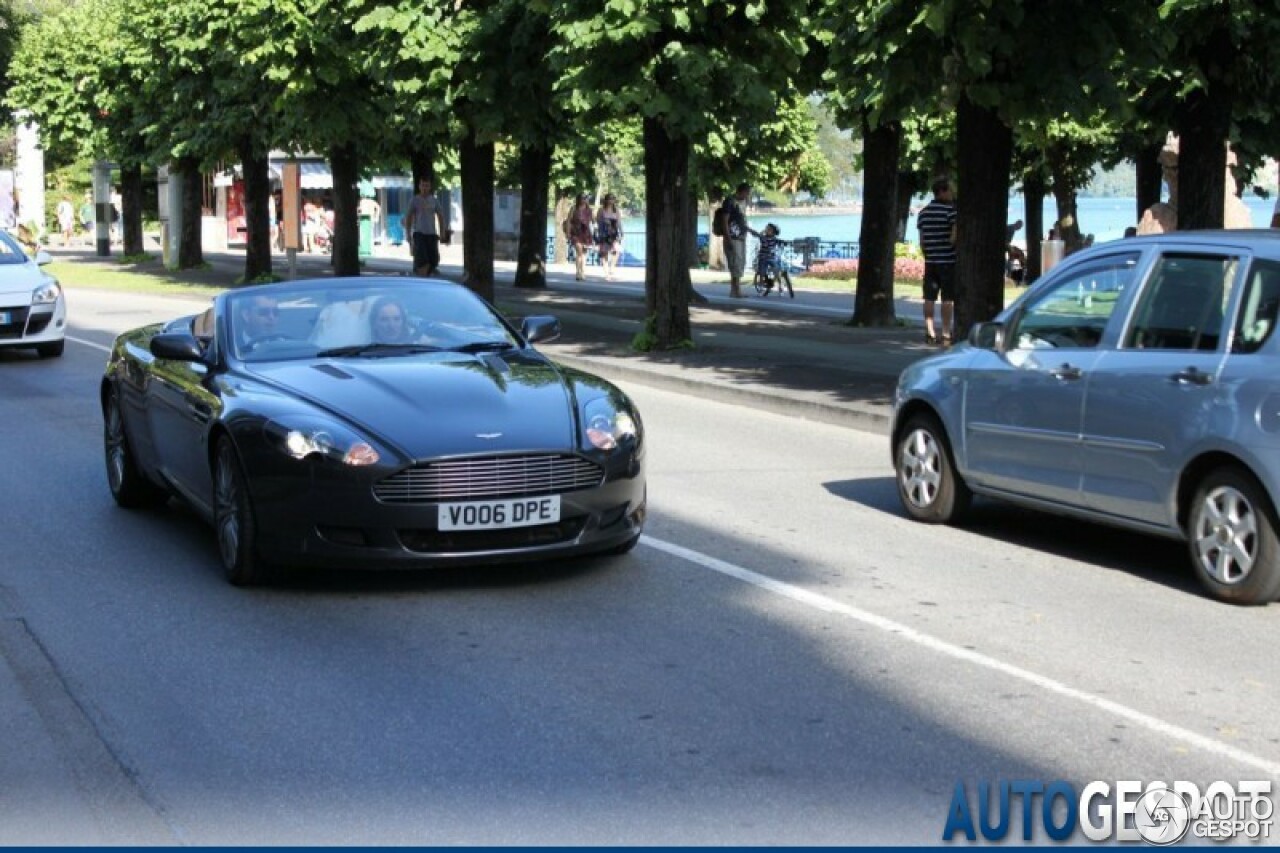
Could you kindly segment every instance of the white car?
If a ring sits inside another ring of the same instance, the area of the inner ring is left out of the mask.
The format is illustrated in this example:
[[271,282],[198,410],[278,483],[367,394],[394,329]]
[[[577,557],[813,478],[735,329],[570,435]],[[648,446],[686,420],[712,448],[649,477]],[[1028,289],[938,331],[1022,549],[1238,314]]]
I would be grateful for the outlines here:
[[40,268],[52,260],[48,253],[38,250],[33,260],[9,233],[0,232],[0,348],[34,348],[42,358],[58,357],[63,353],[65,342],[66,308],[63,290],[57,280]]

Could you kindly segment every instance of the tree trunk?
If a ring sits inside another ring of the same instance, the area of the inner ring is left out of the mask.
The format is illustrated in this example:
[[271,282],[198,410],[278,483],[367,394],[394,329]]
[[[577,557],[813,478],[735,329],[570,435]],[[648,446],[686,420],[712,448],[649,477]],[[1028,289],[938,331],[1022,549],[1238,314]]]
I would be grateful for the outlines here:
[[895,276],[895,249],[898,227],[898,170],[902,133],[900,124],[893,122],[871,128],[864,116],[862,124],[864,143],[864,201],[859,239],[859,256],[854,311],[849,324],[856,326],[890,326],[895,324],[894,290]]
[[410,154],[410,159],[413,193],[417,193],[420,180],[426,178],[431,179],[434,187],[435,182],[434,159],[434,150],[426,149],[414,149]]
[[1058,239],[1064,241],[1064,254],[1068,255],[1078,250],[1083,245],[1082,230],[1078,219],[1077,198],[1077,188],[1066,164],[1063,150],[1052,144],[1045,152],[1050,174],[1057,211],[1056,227]]
[[960,99],[957,114],[958,187],[957,205],[958,227],[956,283],[957,291],[956,340],[964,339],[973,324],[991,319],[1004,308],[1004,262],[1007,243],[1006,219],[1012,160],[1012,131],[993,110],[974,105],[966,95]]
[[691,145],[686,137],[671,138],[661,120],[645,117],[643,124],[644,156],[646,191],[646,311],[653,323],[654,345],[656,349],[668,349],[688,343],[692,338],[688,301],[691,283],[685,250],[685,209],[689,195],[688,174]]
[[356,147],[353,143],[330,146],[329,157],[333,180],[334,230],[333,239],[333,267],[335,276],[360,276],[359,250],[358,193],[359,159]]
[[[685,264],[688,269],[700,268],[700,264],[697,241],[698,233],[698,198],[691,186],[686,196],[684,208],[684,232],[686,237],[685,248]],[[709,300],[692,287],[691,275],[688,296],[689,304],[706,304]]]
[[142,169],[140,165],[121,164],[121,195],[123,235],[123,253],[125,257],[144,254],[144,246],[142,224],[142,206],[143,184]]
[[568,242],[562,224],[569,215],[573,208],[574,200],[569,197],[559,197],[556,201],[553,217],[554,245],[553,263],[564,264],[568,262]]
[[912,171],[899,171],[897,177],[897,186],[895,212],[895,241],[900,242],[907,242],[907,234],[911,212],[911,202],[921,189],[918,172]]
[[1023,189],[1025,207],[1024,216],[1025,220],[1024,231],[1026,235],[1027,253],[1025,276],[1025,281],[1028,285],[1042,276],[1042,241],[1045,233],[1043,211],[1043,204],[1046,191],[1044,179],[1038,174],[1024,180]]
[[241,140],[239,149],[244,181],[244,206],[247,231],[244,280],[248,282],[272,274],[271,229],[269,202],[271,188],[268,156],[265,151],[256,150],[251,140],[246,138]]
[[175,166],[181,177],[182,211],[181,233],[179,237],[178,266],[180,270],[202,266],[204,262],[202,250],[203,184],[197,160],[190,157],[184,157],[177,160]]
[[1135,156],[1135,167],[1136,217],[1133,224],[1140,222],[1146,210],[1161,201],[1162,185],[1162,170],[1158,159],[1163,147],[1163,141],[1142,146]]
[[1223,78],[1223,64],[1231,68],[1233,52],[1230,36],[1224,26],[1219,26],[1207,38],[1198,58],[1199,67],[1206,70],[1208,88],[1191,92],[1180,105],[1175,120],[1179,136],[1177,211],[1178,230],[1215,229],[1224,227],[1225,219],[1227,153],[1226,142],[1230,133],[1234,92],[1229,82]]
[[552,150],[542,145],[522,145],[520,151],[521,177],[521,206],[519,238],[514,286],[521,288],[546,288],[546,238]]
[[708,197],[708,238],[707,265],[709,269],[719,270],[726,269],[723,245],[723,238],[714,234],[713,230],[715,210],[723,203],[723,198]]
[[488,301],[494,300],[494,220],[493,216],[495,171],[493,143],[477,143],[474,130],[469,130],[460,147],[462,183],[464,274],[464,284]]

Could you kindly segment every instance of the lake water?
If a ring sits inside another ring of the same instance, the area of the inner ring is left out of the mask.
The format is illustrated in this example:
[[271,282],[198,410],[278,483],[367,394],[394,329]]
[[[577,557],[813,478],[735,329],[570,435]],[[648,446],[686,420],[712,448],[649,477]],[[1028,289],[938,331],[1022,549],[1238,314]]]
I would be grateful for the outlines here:
[[[812,236],[824,241],[858,241],[862,216],[858,214],[838,213],[807,215],[771,214],[754,210],[748,214],[749,224],[758,229],[769,221],[778,225],[784,241]],[[1080,198],[1077,203],[1077,214],[1082,233],[1093,233],[1098,243],[1121,238],[1126,227],[1136,224],[1136,202],[1134,198]],[[1256,228],[1269,226],[1275,202],[1250,196],[1244,199]],[[1025,220],[1025,206],[1021,196],[1010,198],[1006,221],[1011,223],[1019,219]],[[629,217],[624,220],[624,233],[639,234],[645,230],[645,220],[640,217]],[[1057,219],[1056,203],[1050,197],[1044,204],[1043,216],[1046,226]],[[918,239],[913,216],[908,225],[907,239],[913,243]],[[1025,230],[1019,232],[1015,239],[1026,242]],[[706,227],[705,220],[700,223],[700,230]],[[923,204],[922,199],[912,205]]]

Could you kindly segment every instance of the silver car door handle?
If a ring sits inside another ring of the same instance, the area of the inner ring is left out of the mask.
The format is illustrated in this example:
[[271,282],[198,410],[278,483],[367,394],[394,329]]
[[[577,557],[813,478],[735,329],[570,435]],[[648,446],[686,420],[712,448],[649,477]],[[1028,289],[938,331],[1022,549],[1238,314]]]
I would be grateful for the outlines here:
[[1051,369],[1049,373],[1056,378],[1065,381],[1072,381],[1080,379],[1082,375],[1082,370],[1078,367],[1066,363],[1056,368]]
[[1171,380],[1179,384],[1188,385],[1205,385],[1210,384],[1213,380],[1212,374],[1201,371],[1194,367],[1189,367],[1172,375]]

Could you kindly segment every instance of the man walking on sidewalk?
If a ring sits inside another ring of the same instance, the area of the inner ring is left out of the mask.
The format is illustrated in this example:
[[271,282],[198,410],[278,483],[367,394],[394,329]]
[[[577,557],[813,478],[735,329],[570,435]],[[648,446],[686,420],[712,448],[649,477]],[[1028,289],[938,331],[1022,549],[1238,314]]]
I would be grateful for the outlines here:
[[414,275],[426,278],[435,274],[440,262],[440,246],[441,236],[447,244],[451,236],[445,227],[442,209],[432,192],[432,180],[424,177],[419,180],[419,192],[411,200],[402,224],[411,241]]
[[939,343],[934,324],[934,304],[941,295],[941,344],[951,345],[953,332],[955,273],[957,257],[955,251],[957,220],[950,183],[947,178],[938,178],[933,184],[934,199],[918,213],[917,224],[925,262],[923,289],[923,307],[927,344]]

